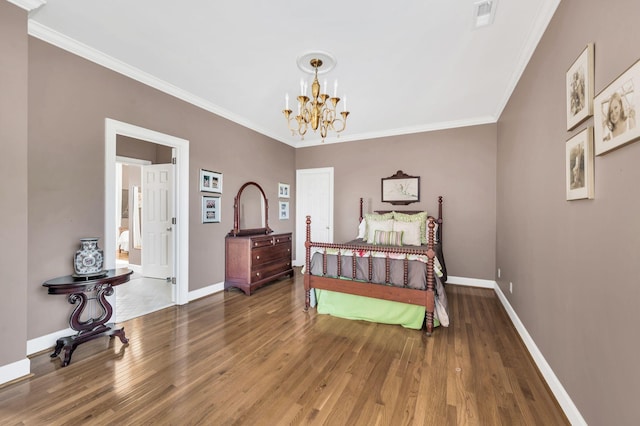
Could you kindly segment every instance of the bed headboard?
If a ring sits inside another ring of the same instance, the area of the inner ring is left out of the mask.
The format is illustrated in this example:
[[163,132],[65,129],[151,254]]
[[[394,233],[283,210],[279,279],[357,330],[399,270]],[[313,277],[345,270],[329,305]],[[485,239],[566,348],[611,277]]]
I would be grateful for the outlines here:
[[[436,219],[436,222],[438,225],[436,233],[436,240],[441,243],[442,240],[442,230],[443,218],[442,211],[443,197],[438,195],[438,215]],[[406,214],[414,214],[421,213],[423,210],[406,210],[394,209],[392,210],[374,210],[374,212],[379,214],[383,214],[395,211]],[[360,198],[360,215],[359,220],[361,223],[364,217],[363,210],[363,198]]]

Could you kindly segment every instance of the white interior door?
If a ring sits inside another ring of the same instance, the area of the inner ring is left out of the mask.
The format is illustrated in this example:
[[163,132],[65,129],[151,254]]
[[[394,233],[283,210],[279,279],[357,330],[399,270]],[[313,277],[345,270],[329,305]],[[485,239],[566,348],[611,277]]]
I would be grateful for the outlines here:
[[306,237],[306,215],[311,216],[311,241],[333,243],[333,198],[334,168],[329,168],[301,169],[296,171],[296,257],[293,265],[300,266],[304,264],[305,250],[304,244]]
[[165,279],[173,276],[173,261],[174,239],[173,224],[172,224],[174,200],[173,194],[174,168],[173,164],[156,164],[142,167],[142,219],[141,223],[142,247],[141,261],[142,265],[142,274],[147,277],[160,278]]

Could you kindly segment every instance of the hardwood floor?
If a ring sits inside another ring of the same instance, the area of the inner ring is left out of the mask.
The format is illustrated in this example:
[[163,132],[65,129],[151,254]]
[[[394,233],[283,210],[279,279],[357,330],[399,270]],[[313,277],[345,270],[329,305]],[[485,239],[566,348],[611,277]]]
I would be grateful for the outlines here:
[[181,306],[176,306],[122,323],[130,340],[128,347],[105,337],[77,347],[69,366],[61,369],[59,359],[49,359],[49,351],[32,357],[32,378],[0,388],[0,424],[12,425],[96,424],[251,425],[307,424],[352,425],[560,425],[569,423],[539,375],[516,332],[492,290],[447,285],[452,326],[437,329],[429,339],[421,332],[396,326],[346,320],[302,310],[304,302],[301,276],[297,268],[295,278],[282,280],[262,288],[249,297],[237,291],[219,293]]

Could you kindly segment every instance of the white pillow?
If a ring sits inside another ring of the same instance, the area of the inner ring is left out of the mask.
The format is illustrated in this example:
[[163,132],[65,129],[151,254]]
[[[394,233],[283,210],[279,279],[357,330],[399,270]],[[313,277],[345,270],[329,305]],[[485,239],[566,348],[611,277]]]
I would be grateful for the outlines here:
[[363,219],[360,223],[358,227],[358,233],[356,238],[359,239],[364,239],[365,237],[366,225],[366,221]]
[[405,222],[403,221],[393,221],[393,230],[397,232],[403,232],[402,243],[404,245],[421,246],[421,223],[418,221]]
[[383,220],[381,221],[368,221],[368,232],[367,243],[373,244],[375,240],[375,230],[384,231],[393,231],[393,226],[394,220]]
[[370,244],[370,240],[374,238],[373,231],[370,231],[370,224],[373,222],[390,220],[393,219],[393,212],[383,214],[371,213],[365,214],[364,220],[365,224],[365,233],[363,239],[366,239]]

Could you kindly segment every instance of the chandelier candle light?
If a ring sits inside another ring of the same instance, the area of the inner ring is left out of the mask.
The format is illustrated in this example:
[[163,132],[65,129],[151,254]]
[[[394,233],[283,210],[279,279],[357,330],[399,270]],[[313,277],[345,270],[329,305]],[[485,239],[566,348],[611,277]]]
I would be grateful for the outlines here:
[[[349,114],[346,107],[346,95],[343,104],[343,111],[338,114],[336,111],[340,99],[337,95],[337,79],[334,84],[334,92],[332,97],[326,93],[321,93],[321,86],[318,80],[318,70],[323,64],[321,59],[314,58],[310,60],[310,64],[315,71],[314,79],[311,86],[311,98],[306,96],[307,84],[303,79],[300,83],[301,93],[297,98],[298,102],[298,114],[292,117],[292,111],[289,107],[289,94],[285,95],[285,108],[283,112],[287,121],[287,125],[293,136],[297,132],[303,141],[306,133],[310,126],[315,133],[320,127],[320,133],[323,142],[329,130],[339,133],[343,131],[346,127],[346,121]],[[297,128],[291,126],[293,117],[297,122]],[[327,91],[327,82],[325,78],[324,83],[324,90]]]

